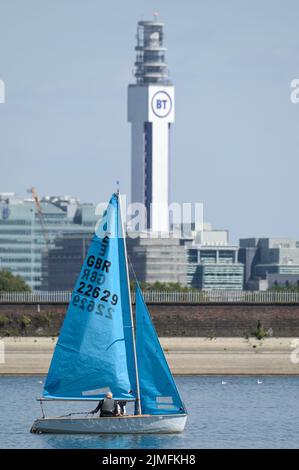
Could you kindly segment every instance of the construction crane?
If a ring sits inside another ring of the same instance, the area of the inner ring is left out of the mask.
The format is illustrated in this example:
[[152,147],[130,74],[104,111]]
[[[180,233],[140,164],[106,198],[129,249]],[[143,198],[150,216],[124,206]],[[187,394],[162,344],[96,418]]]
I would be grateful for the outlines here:
[[42,233],[46,244],[46,251],[47,249],[48,251],[50,239],[49,241],[49,236],[45,222],[43,212],[39,199],[36,189],[33,187],[29,189],[26,192],[31,193],[33,200],[34,200],[38,216],[40,221]]

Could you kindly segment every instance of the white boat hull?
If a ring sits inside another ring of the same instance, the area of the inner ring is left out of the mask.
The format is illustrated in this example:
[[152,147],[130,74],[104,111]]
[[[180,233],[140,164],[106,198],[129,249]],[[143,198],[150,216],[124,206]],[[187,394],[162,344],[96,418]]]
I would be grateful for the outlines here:
[[178,433],[184,431],[187,419],[187,414],[181,415],[142,415],[115,417],[65,418],[61,417],[45,418],[36,419],[31,429],[31,432],[38,433],[63,433],[94,434],[119,434],[142,433]]

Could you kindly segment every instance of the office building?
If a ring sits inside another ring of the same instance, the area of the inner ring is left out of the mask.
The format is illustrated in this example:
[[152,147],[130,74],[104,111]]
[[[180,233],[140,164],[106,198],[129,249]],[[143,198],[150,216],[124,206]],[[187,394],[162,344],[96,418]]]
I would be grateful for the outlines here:
[[129,232],[127,239],[127,249],[129,260],[133,267],[135,274],[139,281],[152,284],[156,282],[167,283],[179,283],[185,287],[187,283],[186,272],[187,274],[187,253],[181,239],[168,237],[166,239],[161,237],[157,238],[149,237],[148,233],[138,233],[138,236],[133,238]]
[[42,262],[42,290],[47,290],[51,291],[60,290],[69,291],[73,290],[76,281],[78,277],[88,250],[93,234],[89,228],[85,231],[79,232],[78,231],[62,233],[55,241],[55,246],[43,253]]
[[253,290],[264,290],[276,286],[288,287],[292,285],[299,286],[299,243],[292,239],[284,238],[248,238],[246,239],[240,239],[239,245],[239,261],[245,264],[245,269],[244,284],[246,289]]
[[[238,246],[229,245],[228,232],[224,230],[215,230],[211,228],[207,230],[197,231],[191,230],[189,236],[182,237],[178,236],[153,238],[147,233],[138,233],[137,237],[128,237],[127,242],[129,257],[137,277],[141,280],[149,283],[160,282],[177,282],[184,286],[206,290],[216,289],[233,290],[243,290],[244,265],[238,261]],[[205,229],[209,226],[205,224]]]
[[244,265],[238,261],[238,247],[229,244],[228,233],[226,230],[215,230],[211,229],[198,232],[192,244],[186,247],[188,264],[187,279],[188,285],[192,287],[204,290],[243,290]]
[[55,246],[55,240],[65,233],[69,232],[86,233],[92,233],[96,222],[98,218],[95,214],[95,206],[91,204],[82,204],[77,199],[68,197],[47,197],[40,199],[38,208],[33,198],[23,199],[12,193],[0,193],[0,269],[9,271],[16,275],[20,275],[33,290],[40,290],[43,283],[42,276],[42,257],[45,252]]

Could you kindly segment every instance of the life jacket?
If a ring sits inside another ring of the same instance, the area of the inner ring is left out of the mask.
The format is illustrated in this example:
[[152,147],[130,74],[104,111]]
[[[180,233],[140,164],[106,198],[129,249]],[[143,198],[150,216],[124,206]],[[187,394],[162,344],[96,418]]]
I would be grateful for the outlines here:
[[114,415],[115,413],[116,407],[116,403],[114,399],[112,398],[106,398],[108,397],[104,398],[101,408],[101,414],[105,414]]

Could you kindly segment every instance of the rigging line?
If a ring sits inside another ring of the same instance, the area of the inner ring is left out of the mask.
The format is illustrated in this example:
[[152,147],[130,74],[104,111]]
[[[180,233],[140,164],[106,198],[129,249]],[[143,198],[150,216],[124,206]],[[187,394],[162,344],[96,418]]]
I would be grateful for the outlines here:
[[130,270],[131,274],[133,274],[134,281],[138,284],[138,280],[132,263],[129,255],[127,251],[127,257]]

